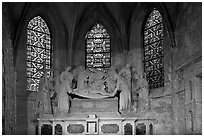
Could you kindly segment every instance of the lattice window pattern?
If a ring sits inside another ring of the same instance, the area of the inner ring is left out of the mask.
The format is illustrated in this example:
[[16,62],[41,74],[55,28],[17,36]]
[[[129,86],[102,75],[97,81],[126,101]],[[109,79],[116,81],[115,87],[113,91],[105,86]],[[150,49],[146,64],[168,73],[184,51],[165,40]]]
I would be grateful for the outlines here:
[[27,90],[30,91],[38,91],[39,86],[40,78],[44,73],[46,71],[48,75],[47,74],[48,78],[51,74],[51,70],[50,72],[51,66],[51,49],[52,51],[51,42],[51,38],[49,29],[47,25],[43,19],[39,16],[35,16],[28,24],[27,29]]
[[145,25],[144,36],[144,68],[149,85],[150,89],[161,87],[165,86],[164,85],[164,72],[163,59],[164,55],[163,50],[163,28],[162,17],[159,11],[157,10],[153,10],[148,19]]
[[95,68],[99,70],[105,70],[109,68],[110,68],[111,64],[111,52],[110,37],[106,29],[101,25],[97,23],[91,30],[91,31],[88,32],[85,37],[86,39],[86,68]]

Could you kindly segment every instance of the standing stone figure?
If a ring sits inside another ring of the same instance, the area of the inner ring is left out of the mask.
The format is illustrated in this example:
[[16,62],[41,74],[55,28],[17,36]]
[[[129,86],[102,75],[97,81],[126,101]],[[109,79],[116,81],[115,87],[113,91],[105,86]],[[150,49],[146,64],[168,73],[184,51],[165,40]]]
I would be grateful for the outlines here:
[[70,83],[72,82],[73,78],[73,74],[71,72],[71,68],[72,67],[68,66],[65,71],[62,72],[60,76],[60,81],[63,82],[61,81],[66,81]]
[[59,74],[55,76],[54,79],[54,88],[56,93],[58,94],[60,89],[60,74]]
[[73,74],[70,72],[71,68],[72,67],[67,67],[67,69],[63,72],[61,73],[60,80],[61,81],[60,88],[58,95],[58,105],[59,111],[63,114],[67,114],[69,112],[70,100],[68,93],[71,93],[72,92],[71,85],[73,77]]
[[47,77],[47,72],[45,72],[43,76],[42,76],[40,80],[39,91],[37,95],[37,99],[38,111],[40,115],[43,114],[52,114],[51,102],[50,98],[51,98],[54,92],[54,91],[51,81],[52,79]]
[[132,84],[131,82],[132,86],[132,89],[131,87],[132,91],[132,100],[134,103],[133,102],[134,107],[133,105],[134,112],[137,112],[138,108],[138,104],[139,94],[137,92],[137,87],[138,89],[137,84],[139,77],[139,75],[136,69],[136,67],[132,67]]
[[139,88],[138,89],[139,99],[138,104],[139,102],[139,107],[140,111],[144,111],[149,109],[149,86],[147,80],[145,76],[142,76],[140,75],[137,83]]
[[129,109],[130,111],[131,99],[131,93],[130,88],[127,81],[122,77],[120,75],[116,74],[114,78],[116,81],[116,88],[114,92],[118,90],[121,91],[120,94],[119,108],[119,112],[122,113],[122,111],[127,110]]
[[124,66],[124,68],[120,70],[119,75],[125,78],[127,81],[130,88],[131,90],[131,73],[130,66],[128,63],[125,68]]
[[80,66],[72,70],[73,76],[74,79],[77,80],[79,72],[82,70],[83,70],[83,66]]

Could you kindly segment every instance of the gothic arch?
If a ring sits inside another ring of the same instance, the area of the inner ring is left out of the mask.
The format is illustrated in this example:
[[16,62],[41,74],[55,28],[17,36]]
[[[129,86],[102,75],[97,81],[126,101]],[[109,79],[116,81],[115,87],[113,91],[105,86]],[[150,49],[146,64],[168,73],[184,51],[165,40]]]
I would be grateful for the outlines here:
[[[97,23],[101,24],[102,25],[106,28],[109,33],[111,37],[111,41],[112,49],[119,50],[119,52],[122,52],[122,47],[119,37],[120,39],[120,32],[118,26],[118,25],[115,20],[114,17],[108,9],[104,4],[100,5],[98,5],[94,3],[89,7],[85,9],[79,18],[76,24],[75,32],[74,36],[75,42],[73,42],[73,50],[72,48],[74,55],[72,56],[76,57],[77,56],[76,49],[78,50],[80,49],[83,55],[84,54],[85,56],[85,52],[83,54],[83,51],[85,51],[85,37],[86,33]],[[73,58],[73,62],[75,62],[74,59],[76,58]],[[84,59],[83,63],[85,61]],[[85,63],[81,64],[84,65],[84,64]],[[83,42],[82,40],[83,38]]]
[[[25,62],[26,58],[26,45],[27,35],[26,37],[27,31],[27,26],[30,20],[36,16],[40,16],[44,19],[46,23],[49,28],[51,37],[52,37],[53,51],[57,51],[56,50],[61,48],[60,46],[64,44],[60,44],[60,36],[65,34],[60,34],[64,32],[59,18],[54,10],[51,6],[35,8],[35,5],[27,5],[29,6],[29,10],[25,10],[26,14],[23,19],[23,17],[22,16],[20,23],[22,23],[18,26],[21,27],[17,30],[20,31],[17,33],[16,40],[17,41],[14,46],[15,46],[15,55],[16,59],[15,62],[17,71],[21,71],[19,72],[25,71],[25,68],[26,64],[25,64],[20,67],[20,66],[16,65],[20,63],[18,62]],[[53,60],[53,65],[54,69],[61,69],[54,64],[57,63],[57,60]],[[56,58],[57,55],[58,57],[57,53],[53,52],[53,58]],[[21,68],[23,67],[24,65],[24,68]]]
[[165,5],[161,3],[157,4],[149,5],[147,4],[145,9],[146,13],[145,18],[144,16],[144,21],[142,25],[141,33],[143,34],[144,26],[145,28],[146,21],[153,10],[156,9],[159,11],[163,19],[164,30],[166,30],[163,32],[167,33],[164,35],[168,36],[171,43],[171,47],[174,47],[175,45],[174,33],[173,24],[171,19],[169,15],[169,13]]
[[86,50],[85,54],[86,58],[86,65],[85,63],[86,68],[91,68],[93,67],[99,70],[105,70],[111,67],[111,39],[109,34],[104,26],[98,23],[96,24],[95,24],[89,32],[88,31],[85,37],[86,43]]
[[165,64],[164,73],[164,79],[165,83],[169,81],[167,76],[172,68],[171,64],[172,60],[171,61],[172,48],[173,48],[175,44],[174,45],[173,31],[170,18],[168,15],[168,12],[164,4],[159,3],[155,4],[144,3],[137,5],[134,12],[133,13],[131,22],[131,26],[130,45],[130,50],[134,56],[133,58],[135,58],[133,62],[129,62],[134,66],[136,67],[138,72],[141,74],[145,73],[144,72],[144,67],[143,63],[144,55],[143,56],[144,50],[143,51],[144,44],[143,42],[144,36],[143,37],[144,29],[147,19],[154,8],[158,10],[160,13],[163,19],[164,33],[164,58],[164,66]]
[[27,61],[26,59],[27,65],[27,90],[29,91],[33,91],[37,92],[39,91],[40,77],[43,76],[44,73],[47,73],[49,77],[52,74],[51,69],[51,68],[53,64],[53,49],[52,38],[49,27],[45,21],[41,16],[36,16],[30,20],[27,26]]
[[[49,28],[53,42],[53,51],[60,49],[60,45],[66,45],[64,44],[60,44],[61,40],[60,36],[61,36],[60,32],[63,32],[62,26],[60,21],[58,17],[50,5],[46,5],[46,4],[39,7],[38,3],[32,3],[34,4],[29,3],[25,9],[23,14],[19,22],[19,26],[17,34],[15,38],[15,58],[15,66],[17,74],[16,91],[16,125],[18,133],[15,134],[35,134],[34,131],[24,130],[26,131],[21,131],[22,127],[25,129],[35,129],[35,127],[29,128],[26,126],[29,125],[33,126],[35,125],[31,120],[34,116],[35,115],[27,112],[34,112],[35,107],[36,107],[34,102],[35,102],[36,97],[35,93],[26,91],[27,84],[26,67],[26,62],[27,54],[26,56],[27,46],[27,26],[30,20],[34,17],[39,15],[40,16],[44,19]],[[58,70],[60,69],[60,65],[56,64],[59,60],[53,60],[53,71]],[[53,58],[58,58],[60,56],[57,52],[53,52]],[[23,125],[22,123],[22,119],[24,120]],[[64,63],[63,61],[62,64]],[[29,133],[24,133],[27,132]]]
[[149,88],[151,89],[161,87],[165,86],[164,85],[164,61],[163,63],[164,55],[164,41],[164,34],[163,23],[163,19],[158,9],[154,8],[150,14],[147,20],[145,20],[145,24],[143,34],[143,56],[144,74],[146,74],[146,77],[149,84]]

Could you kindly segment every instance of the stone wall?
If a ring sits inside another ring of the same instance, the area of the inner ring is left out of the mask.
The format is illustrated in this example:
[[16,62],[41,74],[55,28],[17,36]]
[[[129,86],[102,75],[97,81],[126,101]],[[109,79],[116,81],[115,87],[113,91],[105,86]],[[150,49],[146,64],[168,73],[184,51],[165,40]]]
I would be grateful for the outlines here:
[[[201,60],[202,54],[201,30],[202,26],[201,7],[201,3],[182,3],[177,18],[171,19],[176,22],[175,33],[176,47],[172,47],[170,40],[169,35],[164,22],[164,52],[165,84],[164,88],[158,88],[150,91],[151,101],[151,111],[146,114],[151,117],[154,116],[157,120],[155,130],[154,129],[155,134],[201,134],[201,123],[198,121],[201,120],[201,97],[201,86],[200,84],[202,80],[201,76],[202,74],[201,66],[202,66]],[[143,67],[142,63],[143,57],[142,49],[141,47],[142,43],[140,39],[142,34],[137,32],[141,31],[143,19],[138,17],[133,23],[132,32],[130,37],[130,41],[129,62],[135,66],[139,72],[143,73]],[[139,15],[144,15],[144,11],[140,10]],[[167,18],[163,17],[164,21]],[[191,99],[188,98],[192,95]]]
[[4,5],[3,4],[2,17],[4,21],[2,24],[2,70],[2,77],[3,75],[2,84],[2,134],[10,135],[15,134],[16,130],[15,122],[16,120],[16,105],[15,107],[16,99],[15,93],[16,91],[16,74],[14,66],[13,45],[13,41],[11,37],[11,31],[12,29],[10,25],[9,18],[8,6]]
[[[158,134],[159,135],[163,134],[167,135],[169,134],[173,134],[172,120],[173,116],[172,107],[172,93],[171,84],[169,79],[171,67],[171,61],[172,63],[171,54],[172,54],[171,49],[171,45],[170,40],[167,29],[167,24],[163,21],[164,29],[164,40],[163,44],[164,50],[164,68],[165,86],[163,87],[150,90],[150,110],[149,110],[145,112],[137,112],[136,116],[137,115],[140,118],[152,118],[156,119],[154,129],[154,134]],[[135,10],[135,14],[133,14],[131,34],[130,37],[130,50],[128,53],[128,61],[132,66],[136,67],[136,69],[138,73],[143,75],[144,71],[143,58],[144,60],[143,39],[143,35],[144,27],[143,29],[146,19],[144,18],[149,16],[150,10],[149,10],[144,7],[143,8],[140,4],[141,7],[137,7],[137,13]],[[163,20],[169,20],[162,14],[162,16]],[[133,91],[134,93],[134,88]]]
[[202,55],[201,54],[202,44],[202,13],[201,15],[202,9],[202,4],[197,2],[198,3],[192,3],[188,2],[190,3],[183,3],[180,11],[178,14],[178,18],[176,22],[175,34],[176,46],[178,46],[174,48],[174,65],[178,67],[190,61],[190,59],[198,54]]
[[27,85],[26,76],[26,51],[27,47],[26,43],[27,39],[26,35],[28,22],[35,16],[40,15],[45,21],[49,27],[51,33],[52,41],[51,43],[53,47],[52,51],[52,59],[53,65],[51,66],[52,70],[53,68],[54,76],[56,76],[61,73],[68,64],[66,45],[67,44],[65,40],[67,36],[65,34],[66,30],[63,30],[63,26],[59,20],[58,16],[56,14],[53,10],[54,9],[48,5],[50,4],[40,4],[36,3],[29,5],[30,3],[27,6],[29,7],[24,17],[22,17],[23,21],[19,28],[19,35],[16,36],[17,40],[16,41],[16,57],[15,62],[17,75],[16,92],[16,111],[16,134],[30,134],[28,135],[36,134],[36,128],[37,124],[36,117],[37,119],[36,112],[37,108],[36,99],[36,93],[34,92],[28,92],[26,89]]
[[202,117],[201,112],[202,97],[201,94],[202,90],[201,88],[202,76],[201,78],[202,72],[202,36],[202,3],[182,3],[182,8],[180,9],[176,23],[175,36],[176,42],[176,46],[173,50],[173,59],[175,72],[174,73],[175,77],[174,77],[172,82],[174,86],[174,90],[175,96],[174,100],[173,107],[175,118],[174,120],[175,128],[174,130],[175,134],[202,134],[201,121]]

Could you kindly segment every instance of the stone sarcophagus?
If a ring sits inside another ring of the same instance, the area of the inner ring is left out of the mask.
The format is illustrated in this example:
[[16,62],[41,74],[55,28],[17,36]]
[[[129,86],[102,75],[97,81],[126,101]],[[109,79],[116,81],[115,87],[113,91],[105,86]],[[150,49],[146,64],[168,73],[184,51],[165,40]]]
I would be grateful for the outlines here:
[[105,71],[100,71],[94,68],[90,69],[85,69],[82,67],[80,67],[71,71],[71,67],[69,67],[61,74],[59,79],[60,81],[55,83],[60,83],[56,93],[58,98],[57,105],[57,110],[59,115],[69,115],[73,113],[73,112],[77,113],[90,112],[90,113],[95,112],[105,112],[109,113],[110,112],[121,113],[126,110],[130,109],[131,99],[131,76],[130,72],[129,67],[125,67],[120,73],[117,73],[114,67],[109,69]]
[[107,117],[114,114],[116,117],[117,113],[119,117],[118,108],[118,98],[114,98],[98,99],[80,99],[76,98],[72,100],[71,105],[70,111],[69,115],[85,116],[93,114],[96,114],[101,117]]

